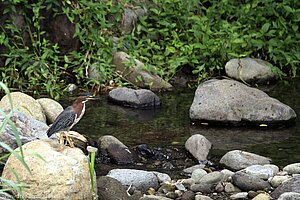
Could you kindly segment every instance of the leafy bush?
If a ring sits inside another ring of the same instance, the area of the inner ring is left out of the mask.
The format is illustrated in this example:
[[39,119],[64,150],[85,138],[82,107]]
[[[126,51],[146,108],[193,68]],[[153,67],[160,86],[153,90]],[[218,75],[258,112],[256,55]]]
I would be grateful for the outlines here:
[[[63,1],[52,0],[36,1],[15,0],[1,2],[1,14],[0,52],[4,58],[0,69],[1,79],[11,87],[28,91],[47,93],[58,99],[69,83],[74,82],[83,86],[98,86],[103,83],[107,84],[110,80],[119,81],[119,75],[115,73],[112,64],[112,36],[120,37],[118,50],[127,50],[129,54],[145,63],[148,70],[153,71],[169,81],[182,67],[189,67],[197,77],[198,81],[202,81],[216,75],[223,73],[225,64],[230,58],[249,57],[263,58],[273,64],[272,69],[280,76],[296,76],[300,60],[299,41],[300,2],[296,0],[278,2],[274,0],[259,1],[255,0],[250,1],[246,0],[233,1],[223,0],[198,1],[166,0],[140,1],[121,0],[114,4],[113,1],[95,1],[91,0]],[[80,41],[80,49],[63,55],[60,51],[61,47],[47,39],[47,35],[42,25],[49,15],[53,16],[64,15],[75,25],[75,32],[74,37]],[[125,8],[133,8],[137,5],[148,9],[148,16],[141,16],[132,34],[123,35],[119,29],[124,16],[122,15]],[[91,67],[96,68],[100,74],[100,78],[92,79],[87,79],[85,73]],[[20,30],[16,23],[20,15],[25,18],[25,30]],[[23,41],[27,33],[30,40],[30,45]]]
[[167,79],[171,78],[176,72],[180,68],[185,65],[190,66],[198,76],[199,80],[203,80],[223,71],[226,62],[232,58],[249,57],[258,57],[269,61],[274,64],[273,69],[279,76],[286,75],[296,76],[300,58],[299,45],[299,37],[300,5],[299,1],[289,1],[277,2],[273,0],[262,1],[229,1],[225,0],[219,1],[191,1],[171,0],[167,1],[163,0],[155,0],[149,7],[149,16],[141,18],[132,38],[136,41],[135,46],[135,56],[141,59]]

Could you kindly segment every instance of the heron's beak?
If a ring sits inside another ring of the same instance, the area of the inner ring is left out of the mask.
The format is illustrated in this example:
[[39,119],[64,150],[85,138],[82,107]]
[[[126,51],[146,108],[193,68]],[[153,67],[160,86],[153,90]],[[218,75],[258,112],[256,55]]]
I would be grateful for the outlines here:
[[94,96],[89,96],[85,99],[88,100],[96,100],[96,97]]

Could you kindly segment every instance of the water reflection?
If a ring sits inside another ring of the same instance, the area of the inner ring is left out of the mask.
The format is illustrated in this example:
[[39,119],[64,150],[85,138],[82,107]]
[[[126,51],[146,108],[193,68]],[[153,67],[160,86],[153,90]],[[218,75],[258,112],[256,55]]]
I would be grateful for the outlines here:
[[[199,126],[192,126],[189,119],[189,109],[194,97],[194,91],[182,91],[184,92],[161,94],[162,107],[156,110],[137,110],[108,104],[106,97],[101,97],[100,101],[90,103],[83,118],[74,129],[91,137],[96,140],[103,135],[113,135],[125,144],[131,147],[144,143],[150,146],[169,146],[174,144],[183,146],[188,137],[193,134],[198,133],[203,135],[213,143],[213,149],[212,154],[220,156],[229,150],[236,149],[242,149],[270,157],[277,163],[283,164],[294,162],[300,162],[300,122],[299,117],[296,120],[296,126],[292,128],[263,130],[259,129],[233,128],[215,128]],[[296,79],[287,83],[282,82],[277,84],[268,94],[293,108],[299,116],[300,109],[300,93],[297,92],[300,90],[300,79]]]

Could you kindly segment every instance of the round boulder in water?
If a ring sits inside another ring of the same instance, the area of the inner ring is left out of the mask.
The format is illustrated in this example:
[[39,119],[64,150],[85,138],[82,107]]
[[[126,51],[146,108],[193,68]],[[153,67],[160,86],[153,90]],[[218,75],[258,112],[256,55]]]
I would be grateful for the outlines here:
[[123,106],[136,108],[143,109],[149,109],[159,107],[161,103],[159,97],[151,91],[146,89],[142,89],[136,90],[128,88],[117,88],[111,91],[110,91],[108,96],[110,101]]
[[294,110],[288,106],[273,98],[268,96],[265,92],[255,88],[249,87],[237,81],[224,79],[225,80],[218,80],[214,79],[205,82],[197,87],[193,102],[190,108],[190,118],[195,122],[205,123],[217,125],[252,125],[275,126],[292,123],[296,117],[296,114]]

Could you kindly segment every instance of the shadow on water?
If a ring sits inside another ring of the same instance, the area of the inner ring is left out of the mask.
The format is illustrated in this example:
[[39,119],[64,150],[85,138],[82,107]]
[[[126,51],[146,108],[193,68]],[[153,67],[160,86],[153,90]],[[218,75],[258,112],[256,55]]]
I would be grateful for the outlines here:
[[[116,137],[126,145],[132,147],[141,144],[145,144],[156,147],[168,147],[174,145],[184,148],[185,141],[193,134],[198,133],[203,135],[212,142],[213,148],[210,156],[219,158],[230,150],[237,149],[241,149],[245,150],[272,158],[274,163],[280,166],[296,162],[300,162],[300,125],[299,116],[296,120],[296,126],[283,129],[262,129],[236,128],[215,128],[203,126],[192,126],[189,119],[189,109],[194,97],[194,91],[188,90],[182,92],[162,94],[161,97],[162,104],[161,108],[154,110],[137,110],[118,106],[107,103],[106,97],[102,96],[99,101],[89,103],[85,116],[74,128],[81,133],[85,134],[96,140],[101,136],[106,135],[112,135]],[[268,94],[293,108],[298,115],[300,112],[300,93],[298,92],[300,88],[300,79],[295,79],[287,83],[281,82],[276,85]]]

